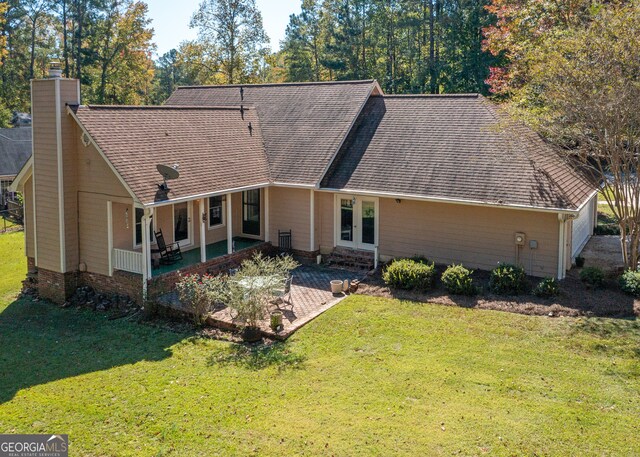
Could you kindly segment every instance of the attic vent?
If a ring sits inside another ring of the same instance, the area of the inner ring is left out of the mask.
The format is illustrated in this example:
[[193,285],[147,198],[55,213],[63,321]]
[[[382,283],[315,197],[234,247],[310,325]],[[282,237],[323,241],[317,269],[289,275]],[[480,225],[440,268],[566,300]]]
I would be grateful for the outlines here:
[[90,139],[88,134],[85,132],[84,131],[81,137],[82,144],[86,147],[88,147],[90,143]]

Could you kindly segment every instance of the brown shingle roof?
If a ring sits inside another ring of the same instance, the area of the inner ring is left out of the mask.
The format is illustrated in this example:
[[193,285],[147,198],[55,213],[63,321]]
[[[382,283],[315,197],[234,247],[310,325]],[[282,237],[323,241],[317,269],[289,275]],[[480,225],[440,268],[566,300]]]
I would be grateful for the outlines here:
[[[319,182],[371,92],[378,86],[374,81],[349,81],[345,82],[244,85],[187,87],[178,88],[167,101],[165,105],[238,105],[243,103],[255,106],[259,114],[273,181],[314,185]],[[240,92],[242,86],[243,100]]]
[[[255,109],[246,106],[242,116],[239,107],[138,107],[116,106],[80,106],[75,109],[76,116],[138,199],[144,204],[224,191],[235,188],[265,184],[270,180],[259,121]],[[156,169],[156,164],[179,165],[180,178],[168,182],[170,189],[168,195],[158,189],[158,184],[162,184],[162,178]]]
[[333,164],[321,184],[322,188],[381,192],[505,205],[521,205],[552,209],[577,209],[594,190],[594,186],[564,161],[555,150],[529,129],[511,122],[506,124],[495,106],[478,94],[442,96],[397,96],[371,97]]

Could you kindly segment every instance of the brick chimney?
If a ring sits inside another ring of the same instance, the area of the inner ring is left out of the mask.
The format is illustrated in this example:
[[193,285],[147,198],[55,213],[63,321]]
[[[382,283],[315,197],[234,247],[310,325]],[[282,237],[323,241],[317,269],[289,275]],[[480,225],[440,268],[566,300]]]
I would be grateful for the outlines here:
[[52,61],[48,79],[36,79],[31,81],[31,96],[33,148],[33,164],[35,223],[34,237],[35,257],[38,270],[38,287],[40,295],[59,303],[63,302],[75,291],[77,278],[78,254],[76,168],[75,164],[76,150],[76,129],[71,118],[66,114],[67,104],[80,104],[80,86],[78,80],[62,78],[60,64]]

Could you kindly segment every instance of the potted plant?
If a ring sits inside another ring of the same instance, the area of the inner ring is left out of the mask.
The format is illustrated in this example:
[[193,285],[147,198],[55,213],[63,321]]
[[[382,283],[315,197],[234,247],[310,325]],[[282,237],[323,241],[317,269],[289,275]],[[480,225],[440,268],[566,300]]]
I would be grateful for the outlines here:
[[580,256],[577,256],[575,259],[576,267],[581,268],[584,266],[585,262],[585,261],[584,257]]

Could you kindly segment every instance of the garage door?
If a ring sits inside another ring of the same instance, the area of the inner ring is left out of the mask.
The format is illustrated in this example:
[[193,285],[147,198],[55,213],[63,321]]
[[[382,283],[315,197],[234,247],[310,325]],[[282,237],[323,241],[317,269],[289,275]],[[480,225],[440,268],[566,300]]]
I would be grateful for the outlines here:
[[590,237],[592,233],[594,222],[594,206],[598,199],[594,197],[589,203],[584,206],[579,215],[578,218],[573,220],[572,243],[572,257],[575,257],[579,254]]

